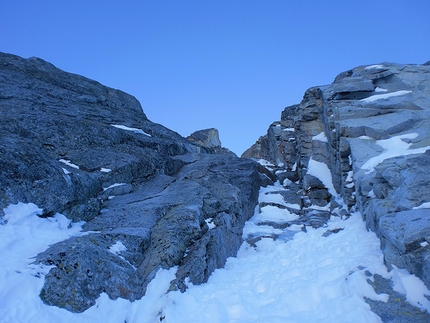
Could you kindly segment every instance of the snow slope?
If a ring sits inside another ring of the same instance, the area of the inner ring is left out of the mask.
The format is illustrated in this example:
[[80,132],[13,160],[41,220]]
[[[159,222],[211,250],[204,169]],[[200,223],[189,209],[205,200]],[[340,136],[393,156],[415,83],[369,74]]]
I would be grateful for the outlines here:
[[[3,256],[0,260],[0,322],[71,322],[75,323],[104,322],[125,322],[129,323],[158,322],[176,323],[207,322],[220,323],[259,322],[301,322],[381,322],[380,318],[372,312],[363,297],[386,302],[388,295],[377,295],[367,281],[369,273],[381,275],[386,278],[393,277],[397,290],[406,294],[409,300],[417,306],[430,311],[430,302],[422,295],[430,293],[420,280],[404,271],[396,269],[389,273],[384,265],[378,239],[373,232],[367,231],[359,213],[354,213],[347,221],[333,215],[325,227],[315,229],[307,227],[305,232],[298,228],[275,229],[295,231],[293,236],[280,234],[278,239],[263,238],[253,247],[244,241],[236,258],[229,258],[224,269],[216,270],[205,285],[194,286],[190,284],[186,293],[174,292],[166,293],[175,274],[176,268],[160,271],[148,287],[147,295],[140,300],[132,303],[125,299],[111,300],[104,294],[97,300],[97,305],[80,314],[74,314],[61,309],[43,304],[38,296],[43,284],[43,277],[50,267],[31,264],[31,258],[51,244],[80,233],[80,224],[71,225],[64,216],[58,214],[53,218],[43,219],[36,216],[41,211],[33,204],[20,204],[4,209],[6,215],[4,223],[0,227],[0,251]],[[248,222],[244,231],[248,233],[261,231],[257,221],[267,218],[279,223],[295,217],[284,210],[273,208],[262,208],[261,214],[257,208],[255,217]],[[285,205],[281,195],[273,192],[281,188],[279,183],[277,187],[262,188],[260,194],[261,201],[268,201],[268,192],[272,192],[270,200]]]

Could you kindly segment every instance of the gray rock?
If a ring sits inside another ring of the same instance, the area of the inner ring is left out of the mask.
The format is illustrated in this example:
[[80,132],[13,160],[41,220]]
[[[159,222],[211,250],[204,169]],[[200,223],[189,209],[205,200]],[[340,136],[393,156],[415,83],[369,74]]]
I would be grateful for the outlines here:
[[85,234],[54,244],[35,258],[35,262],[54,266],[46,276],[40,297],[46,304],[58,306],[74,312],[82,312],[93,305],[102,292],[114,299],[121,297],[133,301],[144,296],[148,284],[160,268],[178,267],[177,276],[171,288],[184,290],[188,279],[195,284],[204,282],[215,269],[223,266],[227,258],[235,255],[242,241],[241,234],[244,223],[252,216],[256,205],[260,186],[272,183],[269,172],[252,160],[239,158],[220,146],[217,130],[207,130],[203,145],[189,141],[170,130],[147,119],[138,101],[132,96],[77,75],[67,73],[40,59],[25,59],[12,55],[0,53],[0,109],[7,111],[0,125],[0,209],[17,202],[32,202],[43,208],[43,217],[48,217],[58,212],[63,213],[74,221],[87,221],[83,227]]
[[[406,65],[383,63],[371,66],[362,66],[340,73],[332,84],[309,89],[300,104],[285,108],[281,115],[281,120],[272,124],[266,134],[256,144],[246,151],[246,157],[262,157],[274,163],[284,163],[287,173],[292,171],[291,160],[294,164],[300,188],[296,188],[302,195],[304,207],[313,204],[321,205],[330,201],[332,211],[337,203],[331,195],[325,195],[320,183],[307,175],[306,168],[310,158],[326,164],[330,169],[334,187],[350,210],[360,210],[368,228],[374,231],[379,237],[387,266],[394,264],[401,268],[405,268],[419,277],[430,287],[430,257],[427,244],[429,238],[430,226],[428,209],[413,209],[429,201],[430,191],[430,150],[407,156],[407,150],[399,155],[388,156],[370,169],[361,168],[371,159],[387,151],[378,141],[401,135],[416,135],[402,140],[410,145],[409,150],[430,147],[430,65]],[[271,129],[277,122],[291,130],[293,149],[285,149],[289,143],[287,137],[271,135]],[[312,138],[323,131],[328,142],[317,142]],[[285,171],[278,178],[283,182],[287,176]]]
[[378,315],[384,323],[425,323],[430,321],[430,314],[413,306],[406,301],[405,296],[393,290],[392,281],[384,278],[379,275],[374,275],[372,279],[368,279],[368,283],[373,286],[374,289],[377,294],[388,294],[388,302],[376,301],[365,297],[366,302],[371,306],[372,311]]
[[206,129],[197,131],[188,136],[187,139],[196,144],[209,148],[221,147],[221,142],[219,138],[219,134],[218,130],[214,128],[209,128],[211,129]]
[[[99,209],[93,201],[104,188],[116,183],[131,184],[135,178],[143,178],[159,173],[171,173],[177,171],[177,166],[170,156],[197,151],[198,148],[174,132],[148,120],[136,98],[121,91],[106,87],[96,82],[78,75],[67,73],[40,59],[23,59],[17,56],[0,53],[0,108],[8,113],[3,114],[0,126],[1,141],[0,150],[0,210],[12,203],[25,202],[32,202],[44,209],[44,216],[49,216],[61,211],[75,221],[91,219],[98,214]],[[125,130],[112,125],[123,125],[137,130]],[[102,169],[110,169],[112,172],[103,172]]]
[[[172,289],[186,290],[186,278],[195,285],[205,282],[214,270],[223,266],[227,258],[235,255],[242,242],[242,229],[246,220],[252,216],[258,197],[260,185],[265,185],[267,178],[259,173],[259,165],[251,160],[238,158],[230,155],[193,154],[179,157],[185,164],[177,174],[171,176],[159,175],[137,187],[133,191],[106,201],[101,214],[84,225],[84,230],[90,232],[86,236],[67,240],[56,244],[43,253],[39,254],[35,261],[57,266],[47,274],[41,297],[48,304],[59,306],[75,312],[81,312],[94,304],[96,298],[104,291],[113,299],[121,297],[133,300],[141,298],[145,293],[148,283],[153,279],[160,268],[168,269],[173,266],[178,266],[177,277],[172,283]],[[115,256],[106,250],[117,241],[121,241],[128,249]],[[65,272],[62,264],[80,264],[79,258],[86,254],[86,262],[78,266],[69,265]],[[87,271],[95,273],[88,283]],[[209,230],[208,222],[214,223],[215,227]],[[64,288],[64,292],[56,292],[58,288]]]

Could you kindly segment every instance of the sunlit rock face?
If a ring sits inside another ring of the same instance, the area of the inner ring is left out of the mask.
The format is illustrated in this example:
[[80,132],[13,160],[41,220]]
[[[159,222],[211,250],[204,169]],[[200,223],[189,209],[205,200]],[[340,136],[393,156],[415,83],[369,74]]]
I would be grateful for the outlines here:
[[135,301],[143,296],[148,284],[160,268],[178,267],[176,278],[171,285],[171,289],[186,289],[185,280],[198,284],[206,281],[214,269],[222,267],[228,257],[235,255],[242,241],[242,229],[244,224],[254,213],[260,186],[273,182],[264,173],[265,169],[252,160],[239,158],[232,153],[225,153],[215,135],[209,137],[209,146],[195,144],[161,125],[153,123],[146,117],[138,101],[129,94],[110,88],[78,75],[67,73],[38,58],[24,59],[13,55],[0,53],[0,108],[2,119],[0,125],[0,212],[9,205],[20,202],[33,203],[42,209],[40,216],[49,218],[60,212],[73,221],[87,221],[83,227],[86,234],[54,244],[35,258],[35,262],[53,266],[47,275],[40,296],[45,303],[76,312],[82,312],[93,305],[102,292],[113,299],[124,298]]
[[273,163],[279,179],[287,185],[295,184],[302,199],[320,203],[330,203],[331,210],[340,201],[332,195],[327,197],[327,190],[309,176],[311,166],[316,162],[325,164],[332,177],[334,187],[345,206],[344,210],[359,209],[368,228],[376,232],[381,241],[386,264],[405,268],[419,277],[430,287],[430,204],[430,110],[430,65],[406,65],[384,63],[375,65],[358,67],[338,75],[332,84],[308,89],[301,103],[284,109],[280,120],[270,125],[266,135],[259,138],[255,144],[243,153],[242,157],[263,158]]

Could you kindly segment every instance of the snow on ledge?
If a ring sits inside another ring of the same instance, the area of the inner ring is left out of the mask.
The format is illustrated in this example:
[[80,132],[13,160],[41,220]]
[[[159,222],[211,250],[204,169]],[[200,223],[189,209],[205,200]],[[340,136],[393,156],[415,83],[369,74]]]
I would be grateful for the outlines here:
[[374,69],[381,69],[385,68],[385,66],[381,64],[374,64],[376,65],[372,65],[365,67],[365,70]]
[[407,134],[392,137],[392,138],[381,140],[375,142],[385,150],[382,153],[370,159],[365,163],[361,166],[361,169],[367,170],[366,174],[374,171],[374,167],[381,163],[386,159],[394,157],[403,156],[411,154],[418,154],[423,153],[430,149],[430,146],[423,147],[414,149],[408,149],[413,143],[407,143],[401,139],[413,139],[418,137],[418,133],[411,133]]
[[147,133],[142,130],[137,128],[133,128],[122,125],[116,125],[112,124],[111,126],[118,128],[123,130],[130,131],[141,134],[145,135],[149,137],[151,137],[151,135]]
[[116,183],[109,186],[110,187],[103,188],[103,191],[106,191],[107,190],[118,186],[127,185],[126,183]]
[[324,142],[328,142],[328,140],[324,132],[321,132],[321,133],[317,135],[312,137],[312,140]]
[[423,203],[420,205],[416,207],[413,207],[413,209],[419,209],[426,208],[430,208],[430,202],[427,202]]
[[264,159],[254,159],[255,161],[261,165],[267,167],[265,166],[270,167],[274,167],[275,165],[268,161]]
[[77,169],[79,169],[79,166],[74,164],[69,161],[71,160],[60,159],[59,161],[65,164],[70,167]]
[[388,90],[383,88],[377,87],[374,89],[374,92],[387,92]]
[[367,98],[362,99],[359,101],[367,103],[377,101],[375,100],[386,99],[392,97],[405,95],[412,92],[412,91],[401,90],[399,91],[383,94],[378,94],[371,96]]
[[321,180],[321,182],[325,185],[331,195],[332,194],[333,196],[337,196],[337,192],[334,187],[333,185],[331,172],[329,168],[325,163],[316,161],[311,158],[310,159],[308,165],[308,167],[307,174],[311,175]]

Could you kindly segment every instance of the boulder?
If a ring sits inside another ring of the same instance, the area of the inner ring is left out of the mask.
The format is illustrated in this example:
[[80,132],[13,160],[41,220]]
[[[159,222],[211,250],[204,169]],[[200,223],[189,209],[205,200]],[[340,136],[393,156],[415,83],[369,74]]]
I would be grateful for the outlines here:
[[221,147],[221,142],[219,138],[219,134],[218,130],[214,128],[209,128],[211,129],[206,129],[197,131],[192,133],[191,135],[187,137],[188,140],[196,144],[200,145],[204,147],[211,148]]

